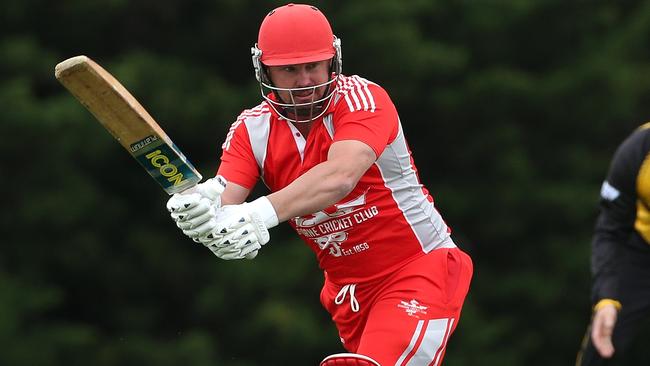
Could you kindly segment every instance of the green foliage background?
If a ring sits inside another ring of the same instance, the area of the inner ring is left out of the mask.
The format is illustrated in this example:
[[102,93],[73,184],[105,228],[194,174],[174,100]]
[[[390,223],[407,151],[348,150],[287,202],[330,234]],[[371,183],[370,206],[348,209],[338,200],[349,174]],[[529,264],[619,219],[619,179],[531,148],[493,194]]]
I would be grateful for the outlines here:
[[[272,231],[273,240],[254,261],[224,262],[183,237],[169,219],[164,206],[167,196],[53,77],[55,64],[78,53],[92,57],[124,82],[206,177],[214,174],[225,133],[240,111],[260,102],[248,55],[265,12],[283,2],[242,0],[60,0],[4,0],[0,20],[0,172],[2,192],[0,266],[0,365],[25,365],[315,365],[324,355],[342,351],[335,329],[317,300],[322,278],[311,253],[284,225]],[[329,17],[337,35],[343,40],[344,73],[359,74],[384,86],[394,98],[423,181],[433,194],[457,241],[475,260],[475,276],[458,329],[449,346],[446,365],[572,365],[589,315],[589,242],[597,208],[598,190],[615,147],[627,134],[650,117],[650,3],[644,1],[564,0],[356,0],[343,2],[314,1]],[[648,364],[648,357],[639,346],[631,354],[629,364]]]

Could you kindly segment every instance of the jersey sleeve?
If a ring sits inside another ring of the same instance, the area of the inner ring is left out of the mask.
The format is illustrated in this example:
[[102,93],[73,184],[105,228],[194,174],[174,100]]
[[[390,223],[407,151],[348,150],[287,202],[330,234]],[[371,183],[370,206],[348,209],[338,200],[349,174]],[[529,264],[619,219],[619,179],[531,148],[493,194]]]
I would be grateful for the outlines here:
[[636,207],[637,197],[636,182],[640,166],[648,152],[645,143],[648,135],[646,130],[638,130],[632,134],[619,146],[612,159],[606,180],[602,183],[600,198],[600,212],[595,227],[594,236],[592,242],[591,263],[594,282],[593,289],[593,299],[594,303],[604,298],[619,299],[620,273],[626,269],[623,260],[627,254],[626,246],[634,232],[634,224],[636,217]]
[[254,187],[259,177],[259,169],[254,156],[246,126],[239,118],[231,127],[222,146],[221,162],[217,174],[222,175],[227,181],[235,183],[249,189]]
[[384,89],[377,85],[357,77],[348,77],[348,79],[357,78],[352,87],[343,90],[342,99],[336,107],[334,121],[335,129],[333,141],[354,140],[361,141],[373,149],[377,157],[381,155],[387,145],[396,138],[399,127],[399,118],[395,106]]

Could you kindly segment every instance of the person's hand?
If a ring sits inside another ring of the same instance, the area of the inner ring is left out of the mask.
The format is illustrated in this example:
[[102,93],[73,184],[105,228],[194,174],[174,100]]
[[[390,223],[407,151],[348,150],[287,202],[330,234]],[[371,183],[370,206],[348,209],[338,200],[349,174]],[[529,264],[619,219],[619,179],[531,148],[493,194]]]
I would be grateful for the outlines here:
[[591,335],[592,341],[599,354],[604,358],[609,358],[613,356],[615,350],[612,341],[612,335],[614,327],[616,323],[618,310],[615,305],[611,303],[607,303],[602,306],[597,307],[594,314],[592,322]]
[[218,257],[225,260],[244,259],[242,258],[252,259],[257,256],[259,249],[271,239],[268,229],[278,224],[278,217],[270,201],[264,196],[252,202],[230,206],[225,206],[218,211],[216,224],[211,232],[199,240]]
[[173,195],[168,201],[166,206],[177,226],[182,230],[184,234],[192,239],[196,242],[200,242],[200,238],[209,232],[213,230],[216,224],[216,214],[221,205],[221,197],[226,185],[226,180],[220,176],[216,176],[188,190]]

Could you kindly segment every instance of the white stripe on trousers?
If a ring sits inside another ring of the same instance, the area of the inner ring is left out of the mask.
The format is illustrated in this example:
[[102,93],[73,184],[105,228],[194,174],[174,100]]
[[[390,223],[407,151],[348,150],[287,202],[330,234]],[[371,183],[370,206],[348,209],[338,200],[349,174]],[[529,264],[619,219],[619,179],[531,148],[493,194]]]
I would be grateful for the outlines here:
[[[430,366],[428,365],[438,366],[452,328],[454,322],[453,318],[448,319],[437,319],[425,321],[423,320],[418,321],[417,325],[411,340],[408,346],[395,364],[395,366]],[[415,352],[412,351],[418,346]],[[421,334],[424,330],[424,335]]]

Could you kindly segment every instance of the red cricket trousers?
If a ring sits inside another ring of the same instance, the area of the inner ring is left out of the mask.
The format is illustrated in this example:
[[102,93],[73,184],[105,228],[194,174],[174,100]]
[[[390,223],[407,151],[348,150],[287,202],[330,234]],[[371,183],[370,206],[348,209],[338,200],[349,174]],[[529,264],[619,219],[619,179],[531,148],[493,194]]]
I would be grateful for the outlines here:
[[464,300],[468,291],[473,271],[471,258],[458,248],[441,248],[415,259],[389,275],[379,279],[355,284],[336,284],[326,277],[321,294],[321,302],[335,323],[344,346],[350,352],[366,355],[379,362],[381,366],[425,366],[441,364],[449,337],[457,326]]

